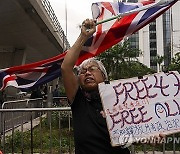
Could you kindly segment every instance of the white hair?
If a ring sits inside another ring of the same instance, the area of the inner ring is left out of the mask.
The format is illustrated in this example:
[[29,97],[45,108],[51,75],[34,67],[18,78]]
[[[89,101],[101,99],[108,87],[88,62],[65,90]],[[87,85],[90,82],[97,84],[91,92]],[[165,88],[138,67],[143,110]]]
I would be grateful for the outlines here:
[[90,58],[85,60],[79,65],[78,70],[78,72],[85,66],[90,63],[95,62],[98,66],[102,73],[105,79],[106,82],[108,80],[108,76],[105,68],[102,62],[98,60],[95,58]]

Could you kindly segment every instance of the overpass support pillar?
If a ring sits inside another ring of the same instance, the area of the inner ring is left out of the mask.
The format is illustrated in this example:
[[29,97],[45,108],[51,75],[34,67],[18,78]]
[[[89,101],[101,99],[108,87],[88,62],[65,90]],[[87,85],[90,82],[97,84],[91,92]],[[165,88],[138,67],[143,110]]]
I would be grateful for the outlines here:
[[21,65],[25,64],[26,58],[26,50],[25,48],[19,49],[21,48],[7,47],[0,47],[0,69],[9,67],[14,66]]

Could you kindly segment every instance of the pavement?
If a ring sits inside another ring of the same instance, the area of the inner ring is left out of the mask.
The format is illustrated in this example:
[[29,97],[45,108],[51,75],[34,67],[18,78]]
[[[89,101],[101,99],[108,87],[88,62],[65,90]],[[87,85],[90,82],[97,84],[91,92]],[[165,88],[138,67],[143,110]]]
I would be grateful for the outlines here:
[[[23,133],[24,132],[31,130],[31,122],[30,122],[23,124]],[[33,128],[38,125],[39,125],[40,121],[40,117],[39,117],[35,119],[33,119],[32,126]],[[22,129],[21,131],[22,128],[21,125],[17,127],[14,129],[14,133],[16,131],[20,131],[21,133]],[[6,136],[11,136],[12,134],[12,130],[10,130],[6,132],[5,135]],[[43,117],[42,118],[46,117],[48,115],[45,114],[41,116]]]

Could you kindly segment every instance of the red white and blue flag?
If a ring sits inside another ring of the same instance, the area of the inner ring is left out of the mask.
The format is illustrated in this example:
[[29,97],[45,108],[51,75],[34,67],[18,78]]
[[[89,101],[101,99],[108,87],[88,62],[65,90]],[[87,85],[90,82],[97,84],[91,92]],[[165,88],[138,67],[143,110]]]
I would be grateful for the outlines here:
[[9,86],[13,86],[22,90],[23,91],[27,91],[36,87],[40,85],[44,84],[57,78],[61,76],[61,72],[60,67],[65,55],[65,53],[59,55],[46,60],[41,61],[34,63],[18,66],[2,69],[0,71],[0,80],[1,80],[0,84],[1,90],[2,90]]
[[[121,41],[126,37],[134,33],[155,19],[162,14],[179,0],[173,0],[162,5],[156,6],[146,10],[129,15],[125,16],[120,19],[113,20],[97,25],[97,30],[95,34],[87,40],[81,52],[78,60],[76,64],[78,65],[84,60],[88,58],[93,57],[103,52],[114,45]],[[46,83],[55,79],[61,76],[61,72],[60,67],[66,53],[66,52],[59,55],[46,60],[41,61],[34,63],[21,66],[17,66],[3,69],[0,70],[0,89],[2,90],[9,86],[13,86],[22,90],[25,91]],[[100,2],[92,4],[92,9],[93,17],[97,19],[97,22],[103,20],[110,18],[117,15],[121,13],[127,12],[156,2],[152,1],[144,1],[140,3],[109,2]]]

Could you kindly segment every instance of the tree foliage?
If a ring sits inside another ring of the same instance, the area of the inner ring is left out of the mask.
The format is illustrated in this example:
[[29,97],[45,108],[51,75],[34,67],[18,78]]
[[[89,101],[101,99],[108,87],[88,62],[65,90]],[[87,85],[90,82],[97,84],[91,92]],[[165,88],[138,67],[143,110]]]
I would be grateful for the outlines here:
[[176,53],[174,58],[171,59],[171,63],[168,67],[168,71],[176,71],[180,72],[180,52]]
[[158,72],[164,71],[163,70],[163,65],[162,64],[167,57],[166,56],[162,56],[158,54],[157,54],[154,60],[152,61],[157,64],[158,64]]
[[126,41],[121,44],[118,44],[109,49],[105,52],[98,56],[98,59],[102,61],[106,68],[109,76],[110,81],[111,80],[134,77],[137,76],[142,76],[146,74],[153,73],[155,72],[151,69],[142,64],[143,63],[138,62],[137,58],[141,53],[139,49],[132,48],[130,47],[128,42]]

